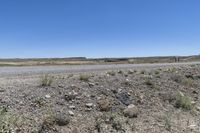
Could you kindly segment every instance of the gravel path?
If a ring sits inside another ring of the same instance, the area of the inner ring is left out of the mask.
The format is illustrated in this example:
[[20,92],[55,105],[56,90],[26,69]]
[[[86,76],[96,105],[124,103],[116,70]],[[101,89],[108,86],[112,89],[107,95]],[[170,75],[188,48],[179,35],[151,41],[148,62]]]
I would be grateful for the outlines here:
[[185,63],[165,63],[159,64],[161,63],[155,64],[121,64],[103,65],[71,65],[53,66],[32,66],[14,67],[0,67],[0,74],[1,76],[10,75],[18,75],[31,74],[35,74],[52,73],[77,73],[81,72],[100,71],[106,70],[123,69],[131,69],[129,68],[135,69],[154,68],[170,66],[178,66],[185,65],[200,64],[200,62],[187,62]]

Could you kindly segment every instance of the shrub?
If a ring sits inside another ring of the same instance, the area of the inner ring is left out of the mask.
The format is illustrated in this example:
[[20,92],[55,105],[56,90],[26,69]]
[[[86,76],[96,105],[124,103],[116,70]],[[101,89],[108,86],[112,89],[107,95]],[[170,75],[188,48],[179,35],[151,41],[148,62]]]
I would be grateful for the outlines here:
[[145,74],[147,72],[145,70],[141,70],[140,74]]
[[108,71],[107,74],[111,76],[115,76],[116,74],[116,72],[114,71]]
[[155,73],[155,75],[159,75],[160,73],[160,71],[156,70]]
[[80,78],[79,76],[80,80],[85,81],[89,81],[89,78],[92,76],[88,74],[80,74]]
[[187,110],[191,110],[192,108],[192,103],[190,97],[188,97],[184,95],[180,92],[178,92],[176,96],[176,100],[175,105],[177,108],[182,108]]
[[185,86],[191,87],[195,87],[197,85],[195,81],[193,79],[189,78],[184,78],[182,82]]
[[41,86],[51,86],[52,82],[53,82],[53,78],[52,77],[48,75],[45,75],[41,77]]

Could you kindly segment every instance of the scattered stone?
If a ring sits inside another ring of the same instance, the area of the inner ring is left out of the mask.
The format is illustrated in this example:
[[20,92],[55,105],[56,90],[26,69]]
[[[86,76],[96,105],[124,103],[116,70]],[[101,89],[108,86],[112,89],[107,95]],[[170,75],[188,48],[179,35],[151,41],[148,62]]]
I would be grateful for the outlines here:
[[69,124],[70,120],[68,116],[69,115],[67,115],[63,113],[59,114],[56,114],[55,119],[56,124],[59,126],[65,126]]
[[88,108],[92,108],[93,107],[93,103],[86,103],[86,107]]
[[193,130],[198,127],[196,126],[198,125],[193,124],[191,125],[189,125],[188,128],[191,128],[189,129]]
[[126,117],[133,118],[138,116],[139,112],[139,109],[134,105],[132,104],[128,106],[123,112]]
[[88,83],[90,87],[96,86],[95,85],[95,83],[92,83],[90,82]]
[[98,101],[98,104],[101,111],[108,111],[110,108],[110,104],[109,100],[105,99],[102,99]]
[[86,108],[85,111],[91,111],[93,109],[91,108]]
[[196,107],[197,111],[199,111],[200,113],[200,106],[198,106]]
[[80,133],[79,129],[76,127],[74,129],[73,127],[72,133]]
[[75,99],[77,95],[77,93],[69,93],[64,96],[64,97],[66,101],[70,101]]
[[50,98],[52,97],[48,94],[44,96],[46,97],[45,98],[49,99]]
[[131,104],[132,102],[128,93],[127,92],[123,92],[117,95],[117,99],[122,103],[127,106]]
[[74,112],[70,111],[68,111],[69,115],[74,116]]
[[77,107],[73,106],[69,106],[70,109],[75,109]]
[[5,92],[5,90],[1,88],[0,89],[0,93]]
[[191,101],[191,104],[194,105],[197,103],[195,101]]

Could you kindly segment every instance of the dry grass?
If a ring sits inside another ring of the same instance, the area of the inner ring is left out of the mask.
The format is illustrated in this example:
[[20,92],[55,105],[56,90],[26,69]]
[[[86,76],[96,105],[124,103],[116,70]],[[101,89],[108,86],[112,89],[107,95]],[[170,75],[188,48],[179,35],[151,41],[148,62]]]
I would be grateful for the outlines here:
[[40,85],[43,86],[51,86],[51,85],[53,82],[53,77],[48,75],[45,75],[41,77],[41,79],[40,83],[41,81]]

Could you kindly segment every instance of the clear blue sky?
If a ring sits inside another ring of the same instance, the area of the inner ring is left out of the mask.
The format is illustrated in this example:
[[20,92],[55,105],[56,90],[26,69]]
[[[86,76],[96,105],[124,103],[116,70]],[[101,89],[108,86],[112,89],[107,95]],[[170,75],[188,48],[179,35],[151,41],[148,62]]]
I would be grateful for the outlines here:
[[154,56],[177,55],[181,55],[200,54],[200,0],[0,0],[0,58],[12,58],[23,57],[27,58],[34,57],[66,57],[75,56],[98,57],[117,57],[140,56]]

